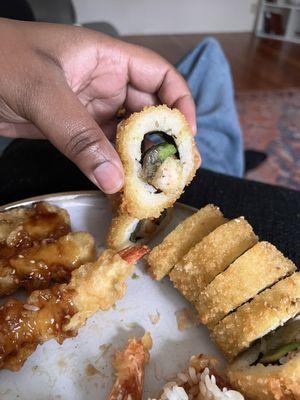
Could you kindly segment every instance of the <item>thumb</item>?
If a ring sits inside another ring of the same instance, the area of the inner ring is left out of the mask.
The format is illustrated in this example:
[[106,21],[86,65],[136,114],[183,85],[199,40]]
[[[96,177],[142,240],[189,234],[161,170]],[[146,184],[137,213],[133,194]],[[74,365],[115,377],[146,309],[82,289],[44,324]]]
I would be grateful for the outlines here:
[[122,188],[124,179],[123,168],[118,155],[113,147],[101,129],[85,108],[66,84],[43,83],[39,85],[39,89],[33,101],[29,101],[29,118],[36,127],[63,153],[79,167],[83,173],[101,189],[104,193],[111,194],[117,192]]

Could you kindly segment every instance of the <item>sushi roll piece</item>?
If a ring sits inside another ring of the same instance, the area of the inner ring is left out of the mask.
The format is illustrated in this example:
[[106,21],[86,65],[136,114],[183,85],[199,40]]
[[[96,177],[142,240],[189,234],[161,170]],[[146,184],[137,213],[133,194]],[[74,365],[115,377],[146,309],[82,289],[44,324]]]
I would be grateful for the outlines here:
[[[140,220],[147,218],[158,218],[164,209],[171,207],[194,177],[199,163],[199,157],[191,130],[184,116],[178,110],[169,108],[164,105],[159,106],[147,107],[140,112],[132,114],[129,118],[121,122],[118,127],[116,141],[116,147],[124,167],[125,179],[122,198],[121,213],[127,214]],[[146,143],[152,139],[154,133],[160,142],[146,149]]]
[[254,297],[260,292],[296,270],[296,266],[271,244],[267,242],[259,242],[236,260],[222,273],[217,276],[204,290],[199,296],[196,306],[201,322],[211,328],[212,328],[223,318],[229,313]]
[[213,340],[223,353],[226,358],[231,361],[239,354],[250,347],[253,343],[261,337],[272,331],[290,319],[295,317],[300,311],[300,272],[297,272],[292,275],[280,281],[270,288],[262,292],[251,301],[241,306],[234,312],[226,317],[216,325],[212,332],[211,336]]
[[243,354],[232,364],[227,368],[227,375],[232,387],[242,392],[248,400],[300,400],[300,322],[299,317],[288,321],[284,326],[280,327],[259,340],[256,344]]
[[194,304],[198,301],[199,295],[203,290],[217,275],[225,270],[233,261],[250,248],[257,243],[258,239],[249,223],[242,217],[241,217],[222,224],[206,236],[187,253],[176,265],[170,274],[170,278],[174,285],[183,295],[187,300]]
[[113,218],[108,234],[107,240],[106,242],[108,247],[113,249],[120,250],[126,247],[136,244],[146,244],[160,231],[166,227],[172,218],[172,209],[167,209],[157,218],[151,219],[149,218],[140,220],[127,214],[120,214]]
[[149,266],[149,271],[152,277],[157,280],[164,278],[189,250],[197,243],[216,228],[227,221],[223,216],[219,208],[212,205],[208,205],[194,214],[187,218],[177,226],[174,230],[169,233],[159,245],[153,248],[146,260]]

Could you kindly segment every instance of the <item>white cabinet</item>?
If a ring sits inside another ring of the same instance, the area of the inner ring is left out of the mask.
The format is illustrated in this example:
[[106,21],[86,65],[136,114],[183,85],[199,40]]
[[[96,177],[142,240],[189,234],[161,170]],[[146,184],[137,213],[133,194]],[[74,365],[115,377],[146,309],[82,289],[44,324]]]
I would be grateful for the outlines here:
[[300,0],[264,0],[260,2],[256,24],[255,32],[257,36],[300,43]]

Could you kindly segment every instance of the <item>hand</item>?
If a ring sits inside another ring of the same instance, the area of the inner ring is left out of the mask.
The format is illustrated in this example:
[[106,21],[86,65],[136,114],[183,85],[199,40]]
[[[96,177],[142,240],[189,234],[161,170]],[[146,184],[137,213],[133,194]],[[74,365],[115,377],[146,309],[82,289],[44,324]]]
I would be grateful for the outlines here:
[[194,102],[185,81],[168,62],[152,51],[120,41],[94,31],[72,26],[23,22],[0,19],[0,135],[9,137],[38,138],[46,138],[68,157],[101,189],[107,193],[114,193],[121,189],[124,177],[121,162],[109,139],[113,139],[117,122],[115,116],[118,109],[124,105],[129,112],[139,111],[146,105],[164,103],[171,107],[176,107],[184,113],[195,133],[196,129]]

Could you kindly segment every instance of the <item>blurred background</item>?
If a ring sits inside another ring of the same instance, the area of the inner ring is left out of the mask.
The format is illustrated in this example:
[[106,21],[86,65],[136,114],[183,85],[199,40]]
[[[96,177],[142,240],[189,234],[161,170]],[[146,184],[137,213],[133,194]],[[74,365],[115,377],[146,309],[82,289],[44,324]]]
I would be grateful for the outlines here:
[[166,58],[174,65],[207,36],[212,36],[218,40],[230,64],[235,90],[235,100],[244,136],[244,144],[246,155],[246,177],[263,182],[271,183],[300,190],[300,4],[300,0],[163,0],[125,0],[0,0],[0,16],[11,18],[82,25],[120,38],[124,40],[151,48]]

